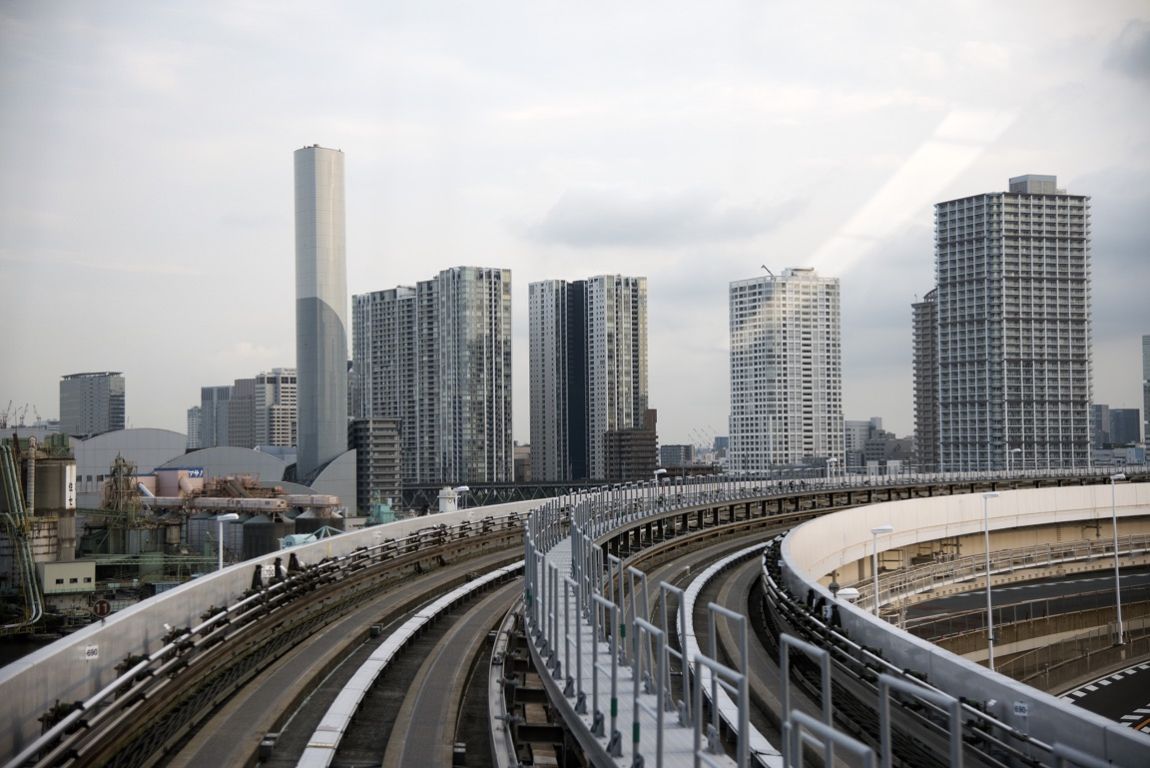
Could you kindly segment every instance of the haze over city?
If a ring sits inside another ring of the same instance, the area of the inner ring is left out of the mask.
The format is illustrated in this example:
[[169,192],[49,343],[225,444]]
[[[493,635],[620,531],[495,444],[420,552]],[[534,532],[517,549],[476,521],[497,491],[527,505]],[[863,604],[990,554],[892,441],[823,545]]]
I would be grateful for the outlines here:
[[1150,9],[1144,2],[854,6],[750,3],[591,5],[407,3],[384,9],[353,2],[322,10],[302,3],[120,4],[12,2],[0,9],[0,272],[9,290],[0,306],[5,335],[0,397],[55,417],[59,376],[78,370],[124,371],[129,424],[183,430],[186,408],[199,402],[199,388],[295,363],[291,152],[314,142],[346,152],[349,294],[412,284],[450,266],[465,264],[511,268],[513,285],[515,439],[528,442],[527,286],[531,281],[619,272],[649,279],[650,398],[664,443],[728,432],[728,282],[796,265],[842,278],[844,417],[880,416],[899,435],[912,431],[910,304],[933,286],[933,203],[1005,188],[1009,176],[1054,173],[1067,192],[1092,196],[1094,402],[1139,407],[1139,336],[1150,331],[1150,223]]

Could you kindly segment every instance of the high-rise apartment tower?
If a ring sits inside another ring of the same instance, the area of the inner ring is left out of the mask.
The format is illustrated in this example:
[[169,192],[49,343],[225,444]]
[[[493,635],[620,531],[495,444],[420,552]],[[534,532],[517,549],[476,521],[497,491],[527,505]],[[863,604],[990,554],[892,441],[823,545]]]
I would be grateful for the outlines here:
[[938,470],[938,398],[937,331],[938,325],[937,290],[930,290],[921,301],[912,305],[913,377],[916,464],[919,471],[933,472]]
[[62,376],[59,387],[60,430],[66,434],[79,437],[89,437],[111,431],[124,429],[126,424],[125,407],[125,380],[120,372],[87,372]]
[[326,463],[347,450],[347,299],[345,251],[344,157],[342,152],[313,145],[295,151],[296,300],[298,397],[298,435],[297,478],[305,480]]
[[529,284],[531,454],[533,479],[550,481],[604,479],[609,475],[605,435],[609,432],[642,428],[648,404],[647,367],[647,278],[604,275],[578,281],[550,280]]
[[205,448],[229,445],[229,431],[230,401],[232,394],[232,385],[213,386],[201,387],[199,448]]
[[1089,198],[1059,190],[1054,176],[1028,175],[1010,179],[1008,192],[992,192],[940,203],[935,206],[939,468],[943,471],[992,470],[1088,466],[1090,458],[1091,351]]
[[357,419],[397,419],[405,484],[509,482],[513,479],[511,388],[511,277],[510,270],[456,266],[412,287],[403,287],[353,296],[353,409]]
[[775,466],[800,464],[811,459],[844,461],[844,427],[842,411],[840,292],[838,278],[819,277],[812,268],[786,269],[781,276],[769,275],[730,283],[730,469],[738,471],[763,471]]
[[1142,335],[1142,376],[1143,408],[1142,413],[1143,425],[1142,434],[1145,441],[1150,444],[1150,335]]

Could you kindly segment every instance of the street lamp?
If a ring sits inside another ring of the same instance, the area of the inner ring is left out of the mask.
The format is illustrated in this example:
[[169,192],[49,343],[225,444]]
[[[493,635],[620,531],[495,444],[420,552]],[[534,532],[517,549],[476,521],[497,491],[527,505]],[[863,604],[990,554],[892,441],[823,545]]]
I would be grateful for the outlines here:
[[232,522],[239,519],[239,515],[233,512],[219,515],[215,518],[217,523],[218,564],[218,570],[222,570],[224,562],[223,531],[223,524],[226,522]]
[[1110,476],[1112,495],[1112,516],[1114,552],[1115,591],[1117,615],[1117,645],[1124,645],[1124,635],[1121,602],[1119,558],[1118,530],[1117,525],[1115,491],[1117,481],[1126,479],[1126,474],[1118,473]]
[[982,494],[983,505],[986,578],[987,620],[988,666],[990,670],[994,672],[994,642],[991,585],[991,556],[989,530],[988,499],[999,497],[999,493],[993,491]]
[[1022,448],[1014,448],[1009,451],[1008,456],[1008,475],[1012,473],[1013,457],[1015,453],[1021,453]]
[[826,480],[829,482],[831,475],[831,465],[838,462],[837,457],[828,457],[826,461]]
[[892,533],[894,529],[893,525],[889,524],[885,524],[871,529],[872,537],[872,565],[874,596],[874,614],[879,617],[879,576],[877,550],[877,539],[879,535]]

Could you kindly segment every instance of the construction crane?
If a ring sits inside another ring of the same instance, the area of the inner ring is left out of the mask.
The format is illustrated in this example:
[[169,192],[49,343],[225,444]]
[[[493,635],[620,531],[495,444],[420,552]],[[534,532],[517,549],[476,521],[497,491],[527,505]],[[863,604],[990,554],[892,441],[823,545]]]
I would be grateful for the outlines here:
[[5,410],[0,415],[0,429],[6,429],[8,425],[9,416],[12,410],[13,402],[14,401],[10,400]]

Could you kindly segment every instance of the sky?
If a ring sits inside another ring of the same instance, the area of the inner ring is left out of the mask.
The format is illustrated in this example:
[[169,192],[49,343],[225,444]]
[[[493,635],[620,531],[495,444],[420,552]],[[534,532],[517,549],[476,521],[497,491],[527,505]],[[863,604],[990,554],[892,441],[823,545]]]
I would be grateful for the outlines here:
[[728,283],[804,265],[841,278],[845,419],[879,417],[899,435],[913,431],[910,305],[933,287],[933,203],[1006,188],[1009,176],[1057,174],[1060,188],[1092,196],[1094,401],[1127,408],[1141,405],[1140,335],[1150,333],[1150,10],[1148,2],[837,2],[500,2],[53,2],[8,0],[0,5],[0,389],[0,405],[56,417],[60,375],[82,371],[123,370],[129,426],[185,430],[186,408],[199,403],[199,389],[294,363],[293,150],[316,143],[345,151],[348,285],[351,294],[409,285],[458,264],[512,269],[514,436],[529,439],[527,284],[617,272],[648,277],[650,403],[658,409],[661,443],[694,442],[728,432]]

